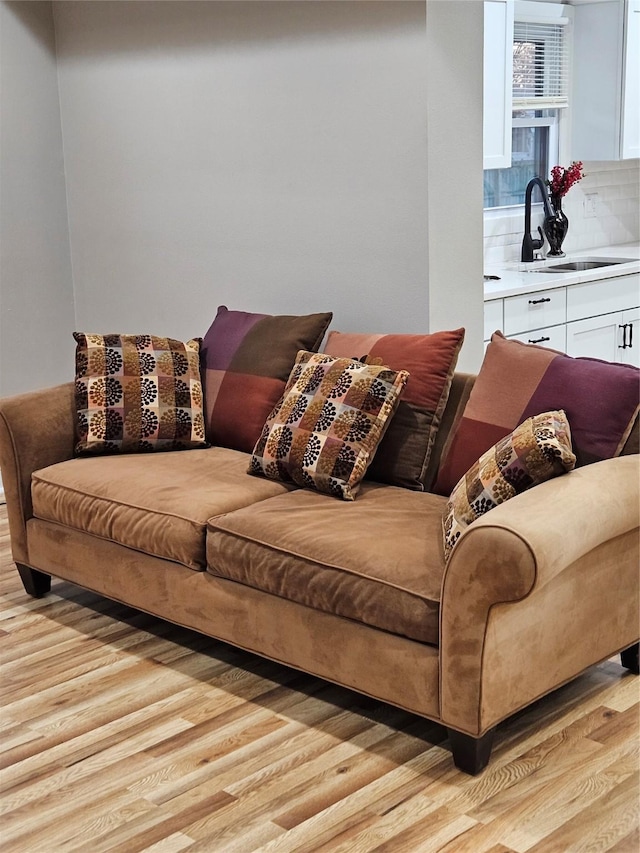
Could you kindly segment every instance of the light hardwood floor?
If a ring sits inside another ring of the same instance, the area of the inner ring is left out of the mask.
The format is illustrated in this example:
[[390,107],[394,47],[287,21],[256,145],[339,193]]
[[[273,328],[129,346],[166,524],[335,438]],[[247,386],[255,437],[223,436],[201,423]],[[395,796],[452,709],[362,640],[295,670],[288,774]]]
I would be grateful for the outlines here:
[[10,556],[6,507],[0,506],[1,769],[0,848],[4,853],[43,853],[119,851],[234,853],[259,850],[268,853],[484,853],[638,852],[639,763],[638,752],[640,681],[611,660],[499,727],[490,768],[474,779],[454,770],[441,728],[406,713],[205,638],[56,580],[49,596],[36,601],[25,594]]

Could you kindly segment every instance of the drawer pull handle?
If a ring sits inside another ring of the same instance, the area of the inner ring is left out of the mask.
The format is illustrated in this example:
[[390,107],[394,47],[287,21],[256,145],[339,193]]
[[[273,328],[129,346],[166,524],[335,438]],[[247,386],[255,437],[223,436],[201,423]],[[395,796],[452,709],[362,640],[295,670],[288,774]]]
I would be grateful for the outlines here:
[[[633,342],[633,323],[627,323],[623,324],[619,324],[619,328],[622,329],[623,334],[622,339],[622,344],[617,347],[623,349],[632,348]],[[628,342],[627,340],[627,329],[629,333]]]
[[628,324],[619,324],[619,327],[622,331],[622,344],[619,344],[617,348],[622,349],[628,348],[627,347],[626,339],[627,327]]
[[538,344],[544,342],[550,341],[550,337],[546,336],[543,336],[538,339],[530,339],[529,338],[528,343],[533,344]]
[[529,300],[529,304],[534,305],[550,302],[551,302],[551,298],[549,297],[544,297],[546,298],[542,298],[533,300]]

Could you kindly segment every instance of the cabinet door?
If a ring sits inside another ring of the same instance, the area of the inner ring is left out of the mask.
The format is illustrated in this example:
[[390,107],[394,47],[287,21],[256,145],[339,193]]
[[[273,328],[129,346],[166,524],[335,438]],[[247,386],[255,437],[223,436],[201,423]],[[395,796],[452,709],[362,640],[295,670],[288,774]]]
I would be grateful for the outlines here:
[[615,160],[640,157],[640,3],[636,0],[591,0],[574,6],[572,126],[571,159],[590,160]]
[[619,340],[617,361],[640,367],[640,307],[622,312],[621,320],[622,332],[622,341]]
[[583,356],[606,360],[612,362],[618,361],[622,353],[623,333],[622,335],[623,316],[622,312],[616,312],[567,323],[567,354],[576,357]]
[[624,73],[623,89],[622,158],[640,158],[640,0],[629,0],[626,6]]
[[505,168],[511,167],[511,151],[513,39],[513,0],[484,0],[484,84],[483,133],[484,169]]
[[588,160],[619,160],[621,155],[621,136],[623,76],[624,0],[609,2],[582,3],[574,6],[572,119],[571,159]]

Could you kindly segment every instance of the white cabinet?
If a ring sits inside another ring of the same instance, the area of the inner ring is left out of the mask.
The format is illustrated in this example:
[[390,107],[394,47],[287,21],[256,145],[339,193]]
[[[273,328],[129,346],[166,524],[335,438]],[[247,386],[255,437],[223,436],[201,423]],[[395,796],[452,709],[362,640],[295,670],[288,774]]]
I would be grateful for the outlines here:
[[503,299],[498,299],[487,301],[484,306],[484,341],[490,340],[492,334],[497,330],[503,330],[504,321],[503,318]]
[[640,368],[640,308],[636,308],[622,312],[622,345],[618,345],[618,354],[617,361],[634,365]]
[[625,46],[623,90],[622,150],[621,155],[623,159],[640,157],[640,0],[631,0],[627,3],[625,23]]
[[640,305],[640,276],[636,274],[621,276],[616,276],[606,279],[601,279],[574,285],[567,288],[567,320],[571,321],[624,310]]
[[504,335],[511,336],[519,333],[539,330],[545,327],[555,326],[566,322],[566,288],[561,287],[542,291],[537,293],[530,293],[504,298]]
[[564,351],[566,343],[565,333],[566,315],[566,288],[561,287],[504,298],[503,312],[504,316],[503,332],[508,338]]
[[534,344],[562,352],[566,352],[566,327],[564,323],[562,325],[538,329],[523,334],[513,335],[508,335],[509,339],[515,339],[530,344]]
[[566,286],[550,288],[487,301],[485,305],[485,343],[496,329],[501,329],[506,337],[564,352],[574,357],[583,356],[640,366],[640,275],[633,274]]
[[628,363],[640,367],[640,348],[639,344],[640,328],[640,309],[631,309],[624,312],[617,312],[567,323],[567,337],[566,352],[573,357],[586,356],[614,362]]
[[640,157],[640,0],[597,0],[574,6],[574,29],[571,158],[581,160],[614,160]]
[[629,275],[567,287],[567,353],[572,356],[587,356],[615,362],[622,362],[640,366],[640,275]]
[[511,167],[512,119],[512,57],[514,8],[512,0],[484,0],[484,78],[483,141],[484,169],[507,168]]

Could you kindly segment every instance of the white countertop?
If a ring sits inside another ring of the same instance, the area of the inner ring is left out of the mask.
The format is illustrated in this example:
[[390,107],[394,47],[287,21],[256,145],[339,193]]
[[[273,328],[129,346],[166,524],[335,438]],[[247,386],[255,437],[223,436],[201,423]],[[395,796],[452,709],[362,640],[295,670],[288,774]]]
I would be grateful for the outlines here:
[[[530,291],[537,291],[640,272],[640,246],[636,244],[623,244],[567,254],[564,258],[548,258],[544,260],[527,263],[495,264],[487,266],[484,271],[485,275],[497,275],[499,280],[484,281],[485,301],[526,293]],[[587,258],[618,258],[633,259],[628,262],[586,271],[547,273],[535,271],[554,265]]]

